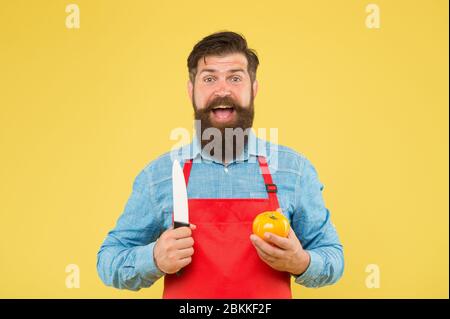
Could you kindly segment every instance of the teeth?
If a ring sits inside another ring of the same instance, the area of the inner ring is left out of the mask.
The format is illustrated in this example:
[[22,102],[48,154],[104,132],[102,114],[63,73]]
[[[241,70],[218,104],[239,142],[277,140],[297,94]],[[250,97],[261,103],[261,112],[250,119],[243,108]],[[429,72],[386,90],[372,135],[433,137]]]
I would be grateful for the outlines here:
[[227,106],[218,106],[213,108],[214,109],[226,109],[231,108],[233,107]]

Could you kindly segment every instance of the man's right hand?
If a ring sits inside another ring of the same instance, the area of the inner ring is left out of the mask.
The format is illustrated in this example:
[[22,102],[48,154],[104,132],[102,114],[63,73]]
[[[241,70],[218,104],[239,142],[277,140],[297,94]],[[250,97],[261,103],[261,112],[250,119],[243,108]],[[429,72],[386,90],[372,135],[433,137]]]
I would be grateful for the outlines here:
[[172,274],[177,272],[182,268],[191,263],[194,251],[193,247],[194,241],[192,237],[192,230],[197,229],[193,223],[188,227],[180,227],[173,230],[173,226],[161,234],[154,247],[154,259],[158,268],[163,272],[167,274]]

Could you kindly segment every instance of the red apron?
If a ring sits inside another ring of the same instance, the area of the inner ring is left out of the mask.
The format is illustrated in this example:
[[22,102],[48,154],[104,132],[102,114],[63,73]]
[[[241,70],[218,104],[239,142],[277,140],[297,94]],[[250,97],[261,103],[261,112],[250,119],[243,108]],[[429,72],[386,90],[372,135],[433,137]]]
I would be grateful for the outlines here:
[[[248,199],[189,199],[189,222],[196,225],[197,229],[193,231],[194,247],[194,253],[191,263],[182,270],[181,275],[169,274],[165,275],[163,298],[186,299],[184,298],[257,299],[291,298],[290,273],[275,270],[261,260],[250,240],[253,219],[261,212],[276,210],[279,206],[276,191],[266,160],[261,157],[257,157],[268,193],[268,198]],[[192,166],[192,160],[188,160],[184,165],[184,173],[187,184]]]

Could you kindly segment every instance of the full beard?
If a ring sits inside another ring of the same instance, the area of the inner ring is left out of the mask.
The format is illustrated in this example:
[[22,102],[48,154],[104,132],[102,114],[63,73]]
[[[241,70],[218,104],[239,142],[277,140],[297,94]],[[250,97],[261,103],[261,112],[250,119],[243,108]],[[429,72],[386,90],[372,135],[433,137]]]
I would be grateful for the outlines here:
[[[237,103],[232,99],[228,97],[220,97],[215,99],[202,109],[198,109],[194,101],[193,105],[195,114],[195,119],[200,121],[201,129],[196,128],[196,138],[200,140],[202,151],[206,152],[212,157],[224,163],[228,163],[235,159],[240,157],[245,150],[248,142],[248,135],[253,124],[254,114],[254,103],[253,92],[251,92],[251,99],[248,106],[243,106]],[[214,108],[221,105],[223,106],[232,107],[235,117],[232,122],[220,123],[214,123],[212,119],[212,113]]]

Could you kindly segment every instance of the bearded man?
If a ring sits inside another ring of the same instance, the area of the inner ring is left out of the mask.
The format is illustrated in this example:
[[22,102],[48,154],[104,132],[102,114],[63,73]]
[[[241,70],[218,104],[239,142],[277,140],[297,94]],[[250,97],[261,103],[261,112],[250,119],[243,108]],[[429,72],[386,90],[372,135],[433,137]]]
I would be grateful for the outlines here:
[[[163,298],[291,298],[291,277],[298,284],[308,287],[320,287],[336,283],[343,274],[344,265],[343,248],[322,197],[323,186],[314,167],[306,157],[290,148],[257,138],[251,129],[255,113],[254,100],[258,91],[256,76],[259,60],[254,50],[248,48],[244,36],[233,32],[217,32],[206,37],[195,45],[187,61],[189,74],[188,91],[198,125],[193,141],[188,145],[167,153],[150,162],[135,179],[132,193],[114,229],[109,232],[98,253],[97,271],[104,284],[121,289],[138,290],[152,285],[155,281],[164,276]],[[172,163],[175,159],[182,164],[187,185],[189,224],[182,227],[173,227]],[[262,238],[252,233],[252,223],[256,216],[266,211],[279,211],[289,220],[290,228],[286,237],[267,231]]]

